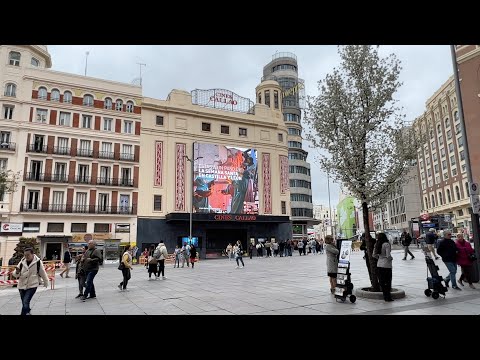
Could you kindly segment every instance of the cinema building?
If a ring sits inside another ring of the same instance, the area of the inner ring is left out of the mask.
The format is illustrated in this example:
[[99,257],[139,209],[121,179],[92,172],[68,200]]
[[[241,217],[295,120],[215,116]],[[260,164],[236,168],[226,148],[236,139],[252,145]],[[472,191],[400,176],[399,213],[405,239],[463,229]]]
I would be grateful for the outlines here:
[[141,184],[139,191],[137,230],[137,244],[142,250],[150,244],[164,240],[170,252],[178,244],[188,239],[190,234],[190,211],[192,211],[192,238],[200,252],[202,258],[219,256],[228,244],[240,239],[245,249],[248,243],[268,240],[279,241],[291,238],[290,207],[287,130],[283,120],[281,90],[277,81],[264,81],[256,89],[257,104],[230,91],[221,89],[185,91],[173,89],[166,100],[144,98],[142,106],[141,145],[142,160],[140,164]]

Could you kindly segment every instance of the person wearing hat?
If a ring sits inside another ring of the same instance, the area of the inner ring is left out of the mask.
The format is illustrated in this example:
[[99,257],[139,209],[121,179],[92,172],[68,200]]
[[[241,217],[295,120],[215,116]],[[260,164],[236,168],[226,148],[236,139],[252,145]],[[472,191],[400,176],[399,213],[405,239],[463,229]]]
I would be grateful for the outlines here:
[[436,261],[437,260],[439,259],[435,251],[435,247],[434,245],[438,237],[437,236],[435,232],[435,229],[431,228],[430,228],[428,234],[427,232],[425,241],[427,245],[428,251],[432,253]]

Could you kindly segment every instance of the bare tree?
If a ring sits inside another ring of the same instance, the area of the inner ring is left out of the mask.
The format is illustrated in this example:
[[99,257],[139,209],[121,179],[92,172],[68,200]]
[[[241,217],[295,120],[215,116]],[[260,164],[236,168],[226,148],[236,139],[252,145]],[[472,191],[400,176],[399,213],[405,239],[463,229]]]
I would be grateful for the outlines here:
[[401,85],[399,78],[401,68],[400,62],[393,53],[382,59],[378,53],[378,46],[359,45],[339,46],[340,66],[318,83],[319,95],[308,99],[305,119],[310,128],[310,133],[306,135],[315,148],[322,149],[324,154],[319,159],[320,166],[332,175],[337,182],[341,182],[348,191],[361,202],[364,222],[368,256],[370,260],[371,282],[374,291],[378,291],[379,287],[376,272],[376,260],[372,258],[375,240],[370,237],[369,218],[369,209],[383,205],[389,192],[406,179],[407,170],[416,157],[416,152],[419,142],[412,127],[405,127],[403,121],[402,108],[398,107],[394,95]]
[[[20,178],[20,172],[14,172],[10,170],[0,170],[0,195],[5,194],[9,194],[14,192],[17,191],[18,186]],[[1,195],[0,198],[2,197]]]

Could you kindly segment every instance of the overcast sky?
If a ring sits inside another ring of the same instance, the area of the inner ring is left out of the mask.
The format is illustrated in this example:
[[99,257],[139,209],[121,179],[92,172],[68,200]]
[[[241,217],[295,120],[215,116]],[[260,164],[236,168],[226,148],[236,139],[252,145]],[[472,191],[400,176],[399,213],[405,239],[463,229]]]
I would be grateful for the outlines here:
[[[260,46],[262,45],[246,46],[231,45],[227,46],[148,46],[74,45],[52,45],[48,48],[51,55],[54,70],[84,75],[85,67],[85,52],[89,51],[87,76],[129,83],[139,76],[139,63],[145,63],[146,67],[142,68],[144,96],[165,99],[170,91],[175,88],[184,90],[222,88],[231,90],[242,96],[255,100],[255,88],[259,83],[262,76],[263,66],[267,64],[275,52],[293,52],[297,56],[299,68],[299,76],[305,80],[307,95],[317,95],[317,82],[339,64],[339,59],[336,46],[310,45],[306,46],[286,45]],[[413,120],[424,111],[426,101],[452,74],[452,69],[449,46],[406,46],[385,46],[380,47],[381,54],[395,53],[402,63],[401,79],[404,83],[396,97],[400,102],[408,119]],[[311,165],[313,200],[315,204],[328,204],[327,179],[314,160],[315,151],[304,142],[304,148],[310,152],[309,159]],[[330,183],[332,207],[337,205],[339,197],[339,185]]]

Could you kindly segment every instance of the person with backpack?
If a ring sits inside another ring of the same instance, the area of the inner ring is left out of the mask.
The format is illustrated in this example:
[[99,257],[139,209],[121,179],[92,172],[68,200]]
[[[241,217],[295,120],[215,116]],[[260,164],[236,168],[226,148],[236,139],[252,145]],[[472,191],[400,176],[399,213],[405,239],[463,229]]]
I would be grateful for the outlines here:
[[161,239],[160,242],[156,250],[156,252],[154,256],[156,257],[159,265],[158,272],[156,278],[157,280],[160,276],[161,273],[162,275],[162,279],[165,280],[166,278],[164,275],[165,265],[165,261],[168,257],[168,252],[164,243]]
[[244,268],[243,253],[242,245],[240,240],[237,240],[237,242],[234,249],[237,266],[236,269],[240,268],[239,266],[239,262],[240,260],[242,264],[242,268]]
[[21,299],[22,305],[21,315],[31,315],[30,303],[39,285],[39,278],[41,277],[46,288],[48,287],[49,280],[42,262],[39,257],[35,255],[32,248],[26,248],[24,251],[24,256],[16,267],[13,276],[18,279],[18,287]]
[[412,260],[415,258],[414,256],[409,249],[409,247],[412,241],[412,238],[405,228],[401,236],[401,242],[404,247],[404,258],[401,260],[407,260],[407,255],[408,253],[411,257],[411,261]]
[[103,258],[102,254],[100,250],[96,248],[96,243],[93,239],[88,242],[88,248],[84,255],[84,263],[83,267],[86,273],[86,288],[83,296],[81,299],[84,303],[86,299],[91,299],[96,298],[96,293],[94,283],[93,281],[99,270],[99,266],[103,264]]
[[122,256],[119,266],[119,268],[122,272],[123,277],[123,281],[118,285],[118,288],[122,291],[126,291],[128,282],[131,277],[132,263],[133,261],[132,256],[129,251],[130,249],[130,245],[127,245]]
[[67,247],[67,249],[64,254],[63,262],[65,266],[65,269],[59,274],[63,279],[63,275],[66,271],[66,278],[69,278],[69,274],[71,259],[71,254],[69,249]]

